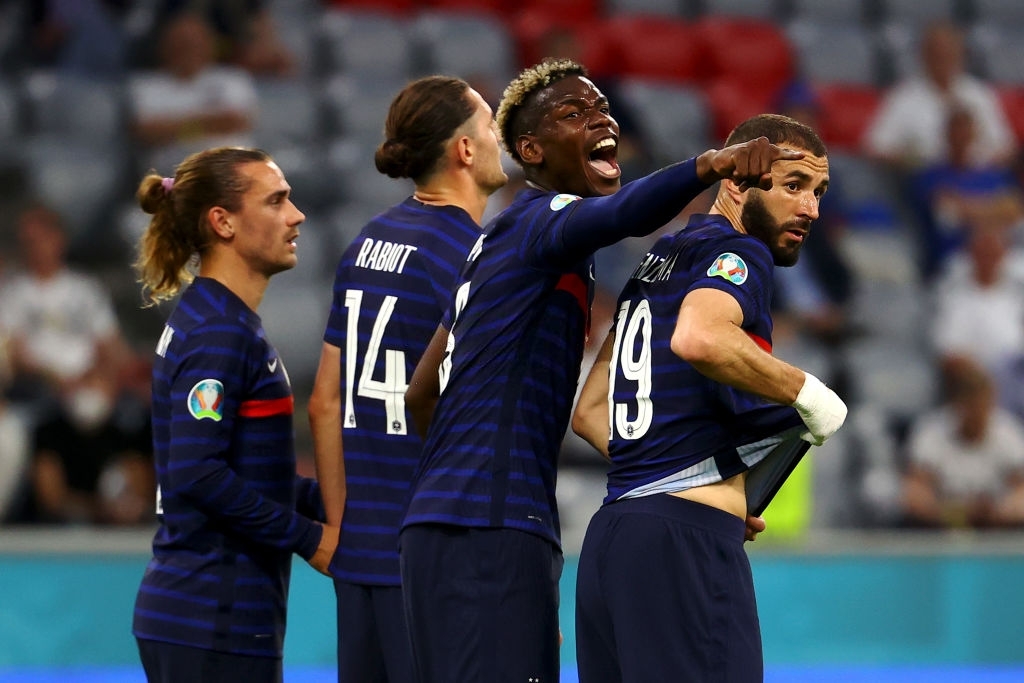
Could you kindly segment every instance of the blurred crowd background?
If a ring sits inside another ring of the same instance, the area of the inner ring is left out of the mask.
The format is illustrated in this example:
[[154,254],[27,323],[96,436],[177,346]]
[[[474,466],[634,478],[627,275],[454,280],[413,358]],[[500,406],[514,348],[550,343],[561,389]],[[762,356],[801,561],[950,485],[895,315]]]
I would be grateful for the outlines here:
[[[169,308],[145,308],[130,264],[146,219],[133,201],[137,181],[150,168],[168,176],[187,153],[219,144],[259,145],[277,158],[307,219],[299,239],[299,267],[274,278],[260,311],[270,338],[283,355],[297,399],[296,431],[303,468],[313,471],[306,405],[316,369],[336,259],[369,217],[407,196],[412,187],[376,173],[372,160],[390,100],[410,78],[437,72],[465,77],[496,107],[504,86],[521,69],[548,55],[581,60],[607,95],[622,129],[619,157],[625,181],[719,145],[734,124],[763,110],[785,113],[815,126],[829,145],[832,181],[798,266],[777,271],[775,352],[828,381],[851,406],[847,426],[814,454],[795,504],[803,524],[823,528],[1003,528],[1024,526],[1024,38],[1024,3],[1014,0],[306,0],[0,0],[0,524],[145,525],[153,523],[153,483],[148,415],[150,357]],[[572,435],[565,439],[559,490],[566,526],[580,531],[603,494],[603,461]],[[654,237],[629,240],[599,253],[593,351],[603,339],[621,286]],[[488,217],[502,209],[522,181],[507,158],[511,183],[491,201]],[[694,202],[685,213],[705,211],[709,195]]]

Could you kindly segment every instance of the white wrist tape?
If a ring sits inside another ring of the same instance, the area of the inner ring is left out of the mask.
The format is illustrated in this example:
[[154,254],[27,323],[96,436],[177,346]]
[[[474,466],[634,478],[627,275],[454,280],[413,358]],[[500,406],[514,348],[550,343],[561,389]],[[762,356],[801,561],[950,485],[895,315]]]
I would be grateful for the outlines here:
[[805,381],[793,405],[809,430],[800,437],[814,445],[820,446],[842,426],[847,414],[847,406],[838,395],[813,375],[805,372]]

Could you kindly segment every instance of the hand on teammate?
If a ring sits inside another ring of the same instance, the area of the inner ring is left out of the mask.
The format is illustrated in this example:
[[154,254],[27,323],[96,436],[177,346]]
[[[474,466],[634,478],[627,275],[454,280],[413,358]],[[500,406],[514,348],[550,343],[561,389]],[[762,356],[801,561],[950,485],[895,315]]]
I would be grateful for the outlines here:
[[330,576],[329,570],[329,566],[337,548],[339,537],[340,527],[326,524],[322,524],[322,536],[319,545],[315,554],[310,558],[309,563],[313,568],[325,575]]
[[783,148],[770,143],[767,138],[761,137],[750,141],[730,146],[720,150],[708,150],[697,157],[697,174],[704,182],[711,183],[723,179],[731,179],[743,191],[753,186],[768,191],[772,186],[771,168],[776,160],[796,160],[804,157],[804,152]]

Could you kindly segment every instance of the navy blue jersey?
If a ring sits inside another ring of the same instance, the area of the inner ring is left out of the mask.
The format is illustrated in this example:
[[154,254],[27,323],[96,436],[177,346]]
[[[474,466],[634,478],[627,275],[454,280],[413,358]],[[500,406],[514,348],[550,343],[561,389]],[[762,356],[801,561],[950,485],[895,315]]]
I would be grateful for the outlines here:
[[773,258],[767,246],[757,238],[737,232],[722,216],[693,216],[686,228],[658,240],[630,277],[619,298],[615,322],[615,339],[609,374],[610,455],[613,463],[609,473],[607,503],[625,497],[682,490],[727,479],[760,461],[771,448],[803,426],[795,410],[711,380],[676,355],[669,346],[683,298],[694,289],[711,288],[724,291],[736,299],[743,313],[742,329],[767,353],[771,352],[772,322],[769,309],[772,293]]
[[399,586],[398,536],[409,488],[422,445],[405,408],[404,394],[413,371],[440,322],[456,280],[470,250],[481,235],[481,229],[463,209],[455,206],[430,206],[410,198],[372,219],[342,256],[336,273],[333,301],[324,340],[340,349],[343,441],[347,497],[339,545],[330,569],[336,578],[355,583]]
[[493,219],[471,252],[443,324],[449,329],[448,351],[441,367],[442,391],[431,423],[404,524],[439,523],[473,527],[510,528],[533,533],[559,544],[559,528],[555,492],[557,454],[570,416],[587,333],[594,281],[593,252],[628,236],[649,234],[671,219],[706,187],[697,177],[693,159],[623,186],[617,194],[586,199],[529,188],[521,191],[507,209]]
[[317,491],[312,480],[297,478],[292,426],[293,396],[283,363],[265,336],[259,317],[220,282],[198,277],[181,297],[158,343],[153,372],[153,423],[159,526],[135,607],[133,633],[137,637],[238,654],[278,657],[282,654],[288,584],[293,551],[308,559],[314,555],[322,535],[319,525],[297,511],[297,506],[311,516]]

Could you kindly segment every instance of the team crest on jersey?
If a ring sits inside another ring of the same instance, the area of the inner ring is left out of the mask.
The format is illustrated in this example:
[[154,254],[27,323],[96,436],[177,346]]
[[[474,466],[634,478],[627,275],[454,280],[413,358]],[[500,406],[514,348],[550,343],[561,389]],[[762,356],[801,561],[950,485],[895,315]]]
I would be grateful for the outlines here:
[[549,206],[552,211],[559,211],[573,202],[582,199],[579,196],[570,194],[559,194],[551,199]]
[[707,271],[707,276],[712,277],[718,276],[726,279],[736,285],[741,285],[746,281],[748,274],[748,269],[743,259],[739,256],[730,252],[726,252],[717,257],[715,261]]
[[190,414],[197,420],[208,418],[219,422],[223,416],[223,407],[225,392],[223,384],[215,379],[203,379],[194,385],[190,391],[187,400],[187,406]]

